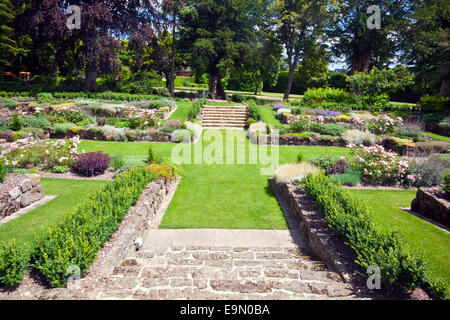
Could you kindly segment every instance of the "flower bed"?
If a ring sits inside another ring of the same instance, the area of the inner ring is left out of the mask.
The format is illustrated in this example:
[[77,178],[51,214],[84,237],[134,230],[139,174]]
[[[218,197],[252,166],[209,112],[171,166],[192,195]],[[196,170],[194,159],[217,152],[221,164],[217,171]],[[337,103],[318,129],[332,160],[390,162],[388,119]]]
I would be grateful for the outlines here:
[[74,157],[77,153],[79,137],[75,137],[69,140],[49,141],[34,142],[27,144],[19,142],[11,144],[9,152],[8,152],[2,156],[7,166],[22,168],[33,168],[37,166],[40,166],[42,170],[52,171],[56,166],[69,166]]
[[[96,192],[85,199],[72,214],[68,215],[60,224],[51,227],[36,237],[36,248],[31,252],[26,248],[17,246],[13,240],[7,243],[0,244],[0,285],[13,286],[21,282],[23,276],[31,266],[41,273],[52,287],[64,287],[72,272],[72,267],[77,266],[83,275],[95,260],[97,253],[101,247],[119,227],[130,208],[137,202],[146,186],[158,177],[155,173],[144,166],[138,166],[125,172]],[[158,187],[158,194],[152,195],[152,202],[159,204],[158,197],[168,191]]]

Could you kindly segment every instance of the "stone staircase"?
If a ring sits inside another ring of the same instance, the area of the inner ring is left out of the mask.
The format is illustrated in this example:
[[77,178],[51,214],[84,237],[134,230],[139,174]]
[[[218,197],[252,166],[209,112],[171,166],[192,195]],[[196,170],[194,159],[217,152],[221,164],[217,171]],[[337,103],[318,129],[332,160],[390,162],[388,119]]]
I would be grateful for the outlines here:
[[[206,229],[201,231],[177,230],[152,230],[146,240],[142,249],[133,253],[112,270],[108,277],[100,279],[98,283],[90,285],[94,290],[86,293],[93,299],[157,299],[217,300],[304,299],[353,299],[357,298],[351,285],[344,283],[337,273],[329,271],[325,264],[313,256],[298,232],[294,232],[295,241],[290,241],[292,231],[224,231],[214,232]],[[203,239],[198,235],[199,232],[207,236]],[[189,244],[177,245],[188,240]],[[255,236],[260,232],[259,241]],[[207,241],[216,245],[206,245]],[[215,236],[216,240],[212,240],[211,234]],[[274,241],[280,245],[274,247]],[[227,242],[232,245],[223,246]]]
[[202,116],[202,126],[205,128],[245,128],[247,120],[249,116],[248,107],[244,105],[220,106],[204,105],[201,110]]

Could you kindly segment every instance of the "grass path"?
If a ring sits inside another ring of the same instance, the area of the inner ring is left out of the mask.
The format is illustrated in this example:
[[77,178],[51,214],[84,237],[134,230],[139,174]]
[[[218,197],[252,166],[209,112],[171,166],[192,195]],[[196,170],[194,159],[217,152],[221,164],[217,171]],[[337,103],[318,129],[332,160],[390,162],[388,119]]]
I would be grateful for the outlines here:
[[179,120],[182,122],[186,121],[189,112],[192,105],[191,103],[187,102],[177,102],[177,110],[168,118],[171,120]]
[[442,141],[449,142],[450,144],[450,137],[448,137],[444,136],[429,132],[424,132],[424,135],[437,141]]
[[264,105],[266,106],[261,106],[257,107],[260,109],[260,114],[263,122],[264,122],[267,124],[274,126],[281,126],[282,124],[276,117],[276,113],[273,111],[272,106],[268,105]]
[[7,240],[15,238],[19,244],[26,243],[32,245],[34,233],[48,226],[59,222],[65,214],[68,214],[76,208],[83,197],[88,194],[95,191],[106,183],[106,181],[74,180],[62,179],[53,179],[43,178],[40,182],[44,189],[45,194],[50,195],[57,195],[57,197],[51,201],[5,224],[0,227],[0,241]]
[[423,251],[424,255],[429,261],[432,272],[440,277],[444,278],[450,289],[450,234],[419,218],[400,209],[400,207],[410,207],[412,201],[415,197],[416,191],[390,190],[357,190],[351,189],[349,191],[361,199],[367,201],[369,205],[373,208],[373,215],[375,222],[385,230],[397,230],[411,247]]

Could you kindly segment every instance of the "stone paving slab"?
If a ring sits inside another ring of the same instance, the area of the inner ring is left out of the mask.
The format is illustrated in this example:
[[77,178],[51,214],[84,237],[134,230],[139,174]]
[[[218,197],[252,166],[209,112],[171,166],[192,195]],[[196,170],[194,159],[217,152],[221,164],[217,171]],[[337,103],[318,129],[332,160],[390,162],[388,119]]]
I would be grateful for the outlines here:
[[[178,299],[191,300],[205,299],[212,300],[240,300],[253,299],[257,300],[280,299],[350,299],[357,298],[351,285],[344,283],[337,273],[328,271],[326,265],[314,257],[308,255],[306,248],[297,248],[290,243],[283,243],[283,247],[269,247],[265,246],[245,247],[215,246],[211,247],[191,245],[198,242],[192,242],[190,246],[168,247],[164,252],[158,247],[145,247],[131,255],[112,271],[109,276],[99,279],[97,283],[91,283],[91,290],[84,291],[93,299],[129,299],[158,300]],[[189,239],[195,232],[191,230],[187,232],[176,233]],[[170,231],[166,230],[157,234],[166,238]],[[252,235],[254,233],[246,231],[238,234]],[[270,238],[270,245],[274,245],[274,237]],[[212,234],[214,230],[204,230]],[[275,232],[265,232],[273,236]],[[156,240],[156,232],[151,239]]]
[[293,248],[298,247],[306,248],[307,246],[305,241],[298,230],[238,230],[216,229],[151,229],[148,233],[144,241],[142,250],[146,251],[150,250],[163,251],[170,247],[187,246],[220,247],[264,247],[269,248],[277,247],[285,248],[289,247]]

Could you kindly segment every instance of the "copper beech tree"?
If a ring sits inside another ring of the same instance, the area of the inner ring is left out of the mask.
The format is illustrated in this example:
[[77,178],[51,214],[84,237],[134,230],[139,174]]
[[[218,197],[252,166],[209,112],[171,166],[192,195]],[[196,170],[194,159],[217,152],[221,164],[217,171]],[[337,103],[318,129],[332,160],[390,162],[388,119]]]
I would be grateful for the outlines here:
[[[113,0],[73,0],[69,1],[59,0],[44,0],[37,8],[33,19],[38,32],[44,34],[55,41],[61,38],[71,37],[81,40],[83,60],[85,73],[85,90],[96,90],[96,79],[99,74],[106,73],[113,74],[119,72],[119,63],[116,57],[116,51],[120,46],[118,37],[128,37],[136,31],[145,29],[148,34],[152,34],[155,27],[162,17],[159,13],[161,5],[155,0],[137,0],[133,1]],[[70,6],[79,6],[81,14],[81,23],[79,29],[69,29],[66,24],[69,16],[67,11]]]

